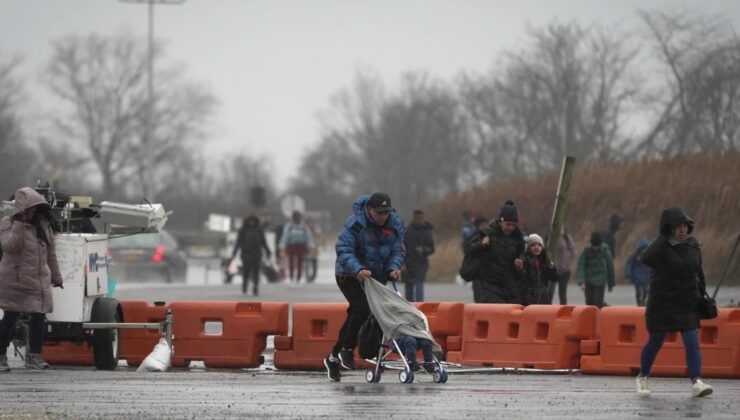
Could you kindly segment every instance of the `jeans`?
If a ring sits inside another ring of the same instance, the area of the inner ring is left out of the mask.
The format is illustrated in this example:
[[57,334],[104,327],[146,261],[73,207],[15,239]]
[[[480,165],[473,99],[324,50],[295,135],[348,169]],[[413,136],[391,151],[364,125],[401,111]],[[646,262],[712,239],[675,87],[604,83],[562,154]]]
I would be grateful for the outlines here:
[[604,297],[606,286],[597,286],[586,284],[585,289],[585,295],[586,305],[592,305],[601,308],[604,306]]
[[412,302],[424,302],[424,283],[428,268],[418,268],[416,272],[408,279],[409,281],[405,283],[404,287],[405,289],[405,297],[407,301]]
[[570,271],[563,271],[558,273],[558,282],[550,282],[549,289],[550,287],[551,304],[554,300],[555,293],[555,289],[557,286],[558,290],[559,301],[560,305],[567,305],[567,287],[570,279],[571,273]]
[[[699,346],[699,330],[681,331],[682,340],[684,345],[686,362],[691,380],[693,381],[701,377],[701,366],[702,368],[701,354]],[[661,348],[666,336],[666,332],[654,332],[649,334],[649,338],[641,352],[641,357],[640,376],[649,376],[653,364],[658,353]]]
[[308,250],[307,245],[303,244],[293,244],[291,245],[287,245],[286,250],[289,268],[289,277],[292,282],[294,278],[296,282],[300,282],[302,274],[305,255],[306,255]]
[[[44,332],[45,314],[39,313],[31,313],[29,323],[29,345],[30,353],[41,354]],[[4,311],[4,317],[0,322],[0,354],[5,354],[10,343],[11,335],[15,326],[19,313],[11,311]]]
[[649,291],[649,284],[645,284],[647,285],[635,285],[636,299],[637,306],[641,307],[646,305],[646,303]]
[[336,282],[349,304],[347,311],[347,316],[341,328],[336,342],[332,350],[332,355],[337,356],[341,350],[353,350],[357,345],[357,335],[362,325],[368,318],[371,312],[365,294],[358,281],[355,277],[343,276],[336,276]]
[[421,348],[425,362],[433,362],[434,359],[431,341],[410,336],[403,336],[396,340],[408,363],[417,361],[416,360],[417,349]]

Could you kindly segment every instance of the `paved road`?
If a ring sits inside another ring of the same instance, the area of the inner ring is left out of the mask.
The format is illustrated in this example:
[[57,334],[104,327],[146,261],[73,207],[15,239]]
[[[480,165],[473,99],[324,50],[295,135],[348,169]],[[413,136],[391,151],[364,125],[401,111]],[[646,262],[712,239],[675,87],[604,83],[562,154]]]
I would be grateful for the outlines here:
[[[251,417],[284,418],[410,418],[418,415],[427,418],[629,418],[646,417],[669,418],[684,417],[737,418],[740,411],[740,380],[708,380],[717,390],[709,399],[690,398],[688,380],[679,378],[659,378],[655,380],[651,397],[638,397],[634,391],[634,378],[583,375],[576,373],[542,374],[473,370],[452,370],[447,384],[434,384],[426,374],[412,384],[400,384],[392,372],[386,372],[380,384],[366,384],[363,372],[346,372],[341,383],[328,382],[324,372],[283,372],[271,370],[269,348],[265,367],[249,370],[177,369],[164,373],[136,373],[133,368],[121,367],[111,372],[97,371],[92,368],[56,367],[49,371],[35,372],[24,369],[19,359],[11,357],[12,372],[0,374],[0,418],[240,418]],[[312,285],[263,284],[260,297],[243,296],[238,285],[199,285],[191,277],[189,285],[120,284],[117,293],[118,299],[173,300],[259,300],[296,302],[343,301],[330,276],[323,275]],[[470,289],[466,286],[429,284],[428,301],[471,301]],[[607,298],[611,304],[632,304],[632,288],[621,285]],[[740,288],[724,289],[720,301],[739,300]],[[575,287],[568,291],[574,303],[581,303],[582,295]]]

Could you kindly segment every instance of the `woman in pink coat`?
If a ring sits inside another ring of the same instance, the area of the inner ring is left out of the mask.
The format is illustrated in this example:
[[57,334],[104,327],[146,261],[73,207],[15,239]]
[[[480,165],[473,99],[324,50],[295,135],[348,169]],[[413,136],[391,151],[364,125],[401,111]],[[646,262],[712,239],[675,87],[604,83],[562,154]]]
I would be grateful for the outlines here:
[[11,217],[4,217],[0,222],[0,245],[4,251],[0,263],[0,307],[5,313],[0,325],[0,372],[9,370],[7,362],[7,348],[19,313],[26,313],[30,315],[29,330],[29,343],[30,351],[25,364],[28,369],[44,369],[48,367],[41,357],[44,330],[45,314],[52,312],[53,307],[51,287],[62,287],[62,279],[57,260],[54,245],[54,237],[49,223],[50,213],[49,205],[42,196],[31,188],[25,187],[15,192],[15,214]]

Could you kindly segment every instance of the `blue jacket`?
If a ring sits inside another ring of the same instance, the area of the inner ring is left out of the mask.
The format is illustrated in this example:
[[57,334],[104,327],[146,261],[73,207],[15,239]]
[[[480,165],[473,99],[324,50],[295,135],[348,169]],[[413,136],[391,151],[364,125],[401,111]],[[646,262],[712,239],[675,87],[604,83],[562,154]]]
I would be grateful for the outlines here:
[[625,264],[625,277],[632,281],[633,284],[640,286],[648,285],[650,282],[650,267],[649,267],[641,261],[642,252],[650,245],[650,240],[644,237],[641,237],[634,252],[629,256]]
[[336,243],[336,257],[335,274],[355,277],[361,269],[370,269],[373,278],[385,284],[388,279],[387,274],[391,271],[400,269],[403,264],[406,253],[403,244],[405,229],[403,221],[394,209],[390,212],[390,216],[384,226],[379,226],[372,221],[366,209],[370,195],[362,195],[356,199],[353,205],[353,214],[348,218],[341,231]]

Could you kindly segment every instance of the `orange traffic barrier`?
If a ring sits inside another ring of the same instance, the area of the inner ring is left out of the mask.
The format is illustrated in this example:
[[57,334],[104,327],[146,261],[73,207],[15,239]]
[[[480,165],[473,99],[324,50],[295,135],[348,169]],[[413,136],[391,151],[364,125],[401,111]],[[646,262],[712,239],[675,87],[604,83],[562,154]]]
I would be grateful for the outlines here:
[[44,342],[42,350],[42,356],[47,363],[54,365],[75,365],[92,366],[94,363],[92,347],[86,342],[79,343],[67,342]]
[[[591,374],[635,375],[639,372],[641,350],[648,338],[644,315],[645,308],[631,307],[608,307],[601,310],[597,345],[587,342],[583,349],[585,354],[581,357],[581,372]],[[729,378],[740,378],[740,309],[720,308],[717,319],[701,321],[700,344],[702,355],[702,375],[706,377]],[[652,367],[651,376],[687,376],[684,347],[679,333],[669,333]]]
[[438,344],[442,347],[443,355],[446,355],[448,348],[448,337],[456,337],[462,335],[463,316],[465,305],[459,302],[421,302],[414,305],[424,313],[427,318],[430,331]]
[[[292,335],[275,336],[274,366],[280,369],[324,369],[323,360],[329,353],[336,342],[340,329],[346,318],[348,303],[294,303],[292,310]],[[360,358],[356,351],[355,358]]]
[[217,302],[184,301],[170,303],[174,320],[173,341],[175,352],[171,364],[176,367],[186,367],[193,361],[201,361],[208,367],[231,368],[239,368],[258,367],[262,362],[261,352],[265,349],[267,336],[272,335],[287,334],[288,328],[289,304],[284,302]]
[[[459,343],[460,351],[448,350],[447,361],[468,365],[544,369],[574,369],[579,367],[580,359],[580,342],[595,338],[598,308],[590,306],[531,305],[526,307],[509,304],[470,304],[465,307],[462,336]],[[457,342],[455,337],[448,337],[448,344]]]
[[[154,347],[158,342],[161,335],[158,330],[130,329],[119,329],[119,351],[118,356],[119,360],[126,360],[129,366],[139,366],[147,356],[153,351]],[[165,320],[168,307],[163,304],[157,304],[153,305],[145,301],[120,301],[123,317],[123,322],[130,323],[157,323]],[[176,320],[173,325],[177,325]]]

